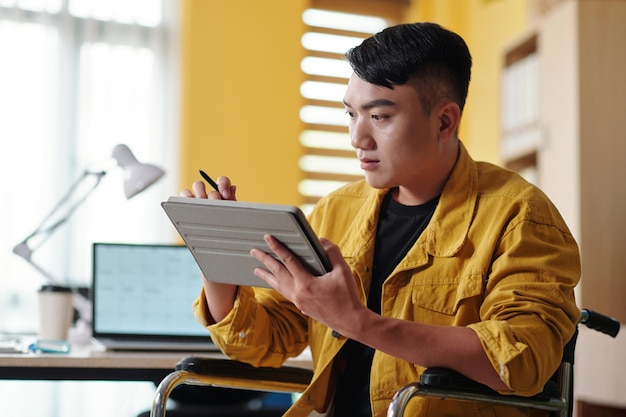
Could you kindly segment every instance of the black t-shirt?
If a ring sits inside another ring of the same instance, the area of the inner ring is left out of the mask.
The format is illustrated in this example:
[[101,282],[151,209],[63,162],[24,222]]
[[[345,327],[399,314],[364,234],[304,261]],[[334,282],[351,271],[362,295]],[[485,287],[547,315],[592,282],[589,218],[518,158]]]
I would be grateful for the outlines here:
[[[368,297],[368,308],[380,314],[382,285],[384,281],[411,248],[428,224],[439,201],[438,197],[424,204],[416,206],[405,206],[395,201],[389,192],[385,197],[382,204],[376,234],[375,249],[372,280]],[[348,340],[339,353],[335,361],[335,368],[338,374],[334,404],[336,417],[371,417],[371,410],[369,396],[369,379],[374,349],[353,340]]]

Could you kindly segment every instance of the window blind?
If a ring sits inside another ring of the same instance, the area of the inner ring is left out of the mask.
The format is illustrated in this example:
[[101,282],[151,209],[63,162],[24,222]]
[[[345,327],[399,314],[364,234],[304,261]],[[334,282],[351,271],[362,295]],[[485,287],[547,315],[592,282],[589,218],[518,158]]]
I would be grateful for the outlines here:
[[301,63],[301,68],[305,77],[300,90],[305,103],[300,111],[300,118],[305,126],[300,136],[300,142],[304,149],[304,154],[298,163],[303,173],[303,179],[298,186],[304,203],[302,207],[303,211],[308,212],[320,197],[345,184],[363,178],[346,130],[348,121],[342,100],[352,70],[343,57],[346,51],[359,44],[366,38],[388,26],[389,20],[379,16],[344,12],[320,8],[306,9],[302,16],[306,31],[302,37],[302,45],[306,53]]

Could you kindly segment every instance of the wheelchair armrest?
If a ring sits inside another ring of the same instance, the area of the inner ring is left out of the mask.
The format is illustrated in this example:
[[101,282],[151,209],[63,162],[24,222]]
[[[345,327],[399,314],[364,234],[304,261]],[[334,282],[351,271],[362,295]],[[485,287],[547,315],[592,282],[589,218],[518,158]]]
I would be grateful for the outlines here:
[[175,387],[181,384],[214,386],[221,387],[276,392],[301,392],[305,390],[310,382],[313,374],[312,370],[291,366],[284,366],[279,368],[259,367],[228,359],[215,359],[190,356],[182,359],[177,363],[175,370],[163,379],[158,386],[153,400],[150,417],[161,417],[165,416],[167,400]]
[[[406,407],[410,399],[416,396],[421,396],[446,399],[487,403],[498,405],[525,407],[560,412],[567,409],[569,402],[569,382],[561,387],[556,381],[550,380],[545,386],[542,392],[530,397],[524,397],[513,395],[504,395],[484,385],[470,379],[454,371],[443,368],[428,368],[420,377],[420,381],[406,385],[395,393],[388,410],[388,417],[394,417],[403,416]],[[563,362],[561,370],[567,382],[571,371],[571,364]]]
[[497,394],[497,392],[488,387],[473,380],[455,371],[444,368],[435,367],[426,369],[420,377],[418,385],[424,387],[430,387],[443,389],[447,389],[455,391],[463,391],[482,392],[488,394]]
[[[278,368],[262,367],[255,367],[245,363],[227,359],[214,359],[191,356],[178,361],[175,370],[189,372],[199,378],[206,377],[207,381],[215,380],[214,385],[227,384],[227,386],[242,387],[240,383],[258,388],[262,390],[275,388],[280,390],[282,385],[294,385],[295,389],[308,385],[312,377],[312,371],[308,369],[290,366],[283,366]],[[222,381],[225,379],[232,382]]]
[[[428,368],[420,377],[419,386],[426,388],[438,388],[444,390],[448,390],[456,392],[469,392],[480,393],[486,395],[501,396],[498,392],[463,375],[455,371],[444,368]],[[541,400],[547,400],[561,395],[561,391],[558,385],[554,380],[550,380],[544,387],[541,393],[529,397]]]

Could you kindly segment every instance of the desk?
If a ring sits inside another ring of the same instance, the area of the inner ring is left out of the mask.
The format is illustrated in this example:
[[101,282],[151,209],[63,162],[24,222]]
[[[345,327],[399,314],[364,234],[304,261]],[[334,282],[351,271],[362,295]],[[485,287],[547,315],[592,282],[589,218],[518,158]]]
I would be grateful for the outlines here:
[[[158,383],[173,371],[177,362],[183,358],[193,355],[224,360],[225,355],[215,352],[145,352],[107,351],[97,344],[79,345],[74,344],[68,354],[35,353],[31,354],[0,354],[0,380],[80,381],[74,382],[63,383],[51,382],[42,386],[35,382],[34,388],[25,388],[22,383],[6,382],[0,400],[3,415],[48,415],[52,413],[67,415],[71,417],[92,416],[94,407],[108,410],[108,415],[119,415],[136,416],[146,411],[152,403],[156,390],[154,383]],[[311,368],[310,352],[288,361],[288,365]],[[137,382],[113,382],[116,388],[107,386],[108,397],[102,399],[101,382],[94,389],[93,383],[82,381],[139,381]],[[111,398],[124,398],[124,401],[111,401]]]
[[[108,351],[94,343],[83,345],[73,346],[69,354],[34,353],[18,354],[0,354],[0,379],[23,380],[74,380],[149,381],[158,382],[174,370],[176,363],[184,357],[189,356],[198,356],[223,360],[226,356],[218,352],[146,352]],[[311,368],[310,358],[305,353],[302,356],[288,361],[289,365],[307,368]]]
[[69,354],[37,353],[13,354],[0,354],[0,379],[27,380],[107,380],[130,381],[159,381],[172,371],[179,360],[186,356],[195,355],[205,357],[225,358],[224,354],[212,352],[135,352],[107,351],[94,343],[82,346],[73,346]]

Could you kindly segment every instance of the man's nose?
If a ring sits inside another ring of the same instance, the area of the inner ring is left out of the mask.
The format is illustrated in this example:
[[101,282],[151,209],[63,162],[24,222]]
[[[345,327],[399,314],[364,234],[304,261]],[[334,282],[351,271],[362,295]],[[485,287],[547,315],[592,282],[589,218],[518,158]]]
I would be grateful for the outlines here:
[[373,140],[370,129],[367,124],[361,119],[355,119],[350,123],[349,128],[349,132],[350,136],[351,146],[356,149],[370,149],[373,145]]

